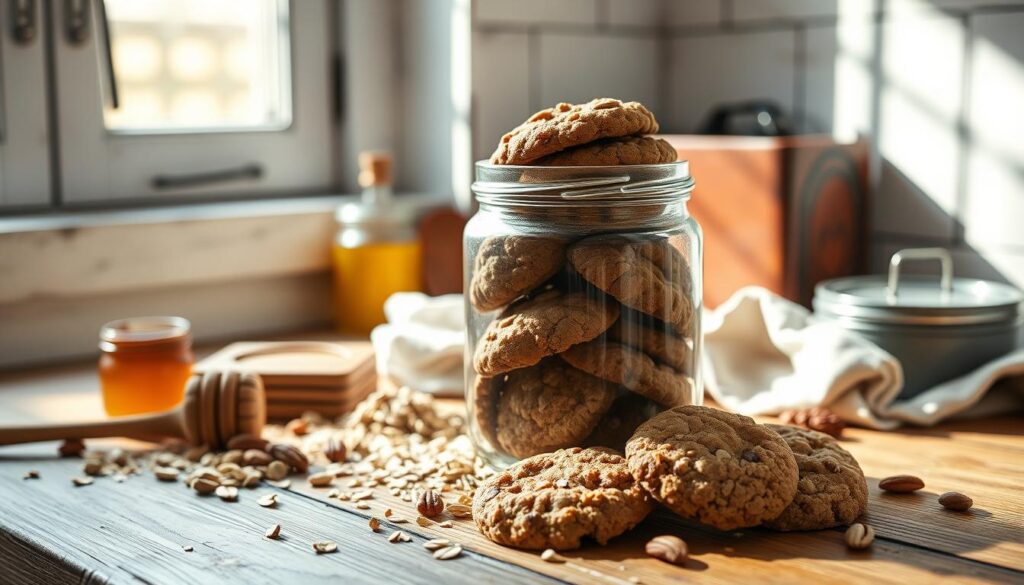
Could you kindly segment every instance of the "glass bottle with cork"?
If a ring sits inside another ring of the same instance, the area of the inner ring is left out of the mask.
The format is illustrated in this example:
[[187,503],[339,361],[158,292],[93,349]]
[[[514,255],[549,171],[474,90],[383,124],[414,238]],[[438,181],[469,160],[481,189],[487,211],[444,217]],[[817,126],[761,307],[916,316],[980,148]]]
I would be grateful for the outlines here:
[[337,210],[336,217],[338,227],[333,249],[334,281],[334,310],[336,327],[340,332],[355,335],[367,335],[377,325],[385,322],[383,303],[394,292],[422,290],[421,250],[416,231],[416,211],[414,207],[394,201],[392,190],[392,161],[389,154],[377,152],[362,152],[359,157],[359,182],[363,190],[361,202],[343,205]]

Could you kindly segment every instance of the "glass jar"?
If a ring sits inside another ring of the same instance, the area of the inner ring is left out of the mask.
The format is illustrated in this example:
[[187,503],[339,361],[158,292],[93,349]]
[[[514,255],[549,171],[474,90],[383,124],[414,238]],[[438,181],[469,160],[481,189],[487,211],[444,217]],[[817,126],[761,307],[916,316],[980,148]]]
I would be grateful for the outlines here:
[[117,416],[162,411],[172,408],[182,400],[186,383],[191,375],[194,360],[189,321],[180,317],[141,317],[111,321],[100,329],[100,344],[99,374],[105,411],[112,416]]
[[702,234],[686,205],[694,186],[687,163],[597,167],[552,167],[502,166],[479,162],[473,187],[480,209],[465,227],[464,246],[467,335],[466,383],[471,435],[483,459],[500,468],[518,459],[564,447],[599,445],[621,450],[637,425],[661,410],[683,404],[701,404],[703,396],[701,374]]

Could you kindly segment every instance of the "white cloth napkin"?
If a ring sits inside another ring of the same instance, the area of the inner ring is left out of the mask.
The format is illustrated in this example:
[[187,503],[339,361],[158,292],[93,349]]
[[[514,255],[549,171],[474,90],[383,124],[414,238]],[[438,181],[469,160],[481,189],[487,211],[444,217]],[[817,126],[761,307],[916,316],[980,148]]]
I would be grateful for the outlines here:
[[454,294],[431,297],[422,293],[404,292],[394,294],[385,302],[384,311],[388,322],[375,328],[370,334],[376,355],[378,372],[387,375],[398,384],[408,386],[415,390],[442,395],[462,395],[464,386],[463,355],[466,341],[463,296]]
[[931,425],[948,418],[989,415],[1024,407],[1024,350],[1013,352],[959,378],[951,380],[902,402],[896,398],[904,383],[901,365],[894,357],[868,341],[832,323],[815,319],[807,309],[759,287],[743,288],[715,310],[705,314],[704,380],[707,392],[725,408],[748,415],[776,414],[786,409],[825,405],[849,422],[878,429],[892,429],[904,423]]

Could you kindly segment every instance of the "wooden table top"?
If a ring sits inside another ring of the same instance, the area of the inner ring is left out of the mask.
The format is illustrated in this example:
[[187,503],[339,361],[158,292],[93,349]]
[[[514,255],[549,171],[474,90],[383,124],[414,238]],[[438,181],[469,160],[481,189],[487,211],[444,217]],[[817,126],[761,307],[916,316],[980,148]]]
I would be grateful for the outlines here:
[[[92,486],[74,487],[69,478],[81,474],[81,460],[56,458],[54,442],[0,448],[0,582],[167,583],[301,583],[333,578],[349,583],[602,583],[624,585],[689,582],[728,583],[740,581],[857,583],[978,582],[1024,582],[1024,417],[1003,417],[887,433],[848,428],[843,445],[857,457],[869,479],[870,503],[866,521],[876,529],[876,542],[868,551],[848,551],[840,529],[786,534],[755,528],[723,533],[687,522],[660,510],[635,529],[604,547],[593,545],[568,553],[568,564],[545,563],[536,552],[514,550],[490,543],[477,532],[471,520],[457,520],[452,528],[404,523],[374,533],[366,526],[370,515],[382,519],[386,507],[414,520],[413,506],[377,489],[369,511],[328,497],[325,489],[310,488],[297,476],[288,491],[268,486],[242,491],[238,503],[198,497],[177,483],[157,482],[149,472],[120,483],[99,477]],[[101,415],[91,367],[69,367],[0,375],[0,425],[44,419],[78,418]],[[690,546],[691,558],[685,567],[674,567],[644,556],[643,545],[649,537],[666,533],[680,535]],[[877,490],[877,479],[902,472],[923,477],[927,487],[914,495],[890,495]],[[444,537],[462,544],[467,552],[453,561],[435,561],[421,545],[428,538]],[[956,490],[972,496],[976,506],[966,514],[946,511],[937,504],[937,494]],[[316,556],[310,547],[318,539],[338,542],[338,553]],[[254,500],[271,491],[279,492],[279,508],[260,508]],[[411,534],[411,543],[390,544],[385,537],[395,528]],[[263,538],[264,530],[276,522],[283,526],[280,542]],[[40,471],[40,480],[22,479],[29,469]]]

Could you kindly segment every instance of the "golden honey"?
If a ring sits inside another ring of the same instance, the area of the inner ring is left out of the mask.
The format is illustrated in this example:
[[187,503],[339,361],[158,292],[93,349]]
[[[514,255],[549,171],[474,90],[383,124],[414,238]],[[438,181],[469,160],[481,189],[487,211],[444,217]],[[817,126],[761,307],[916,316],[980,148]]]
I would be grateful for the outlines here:
[[336,242],[333,251],[334,275],[334,297],[333,302],[336,326],[340,332],[366,336],[375,326],[385,322],[383,304],[389,296],[396,292],[422,290],[421,250],[418,241],[414,240],[370,242],[354,247],[346,247]]
[[100,348],[99,371],[104,409],[111,416],[138,414],[161,411],[172,408],[182,400],[186,383],[191,374],[194,358],[191,346],[190,323],[181,317],[143,317],[113,321],[103,326],[100,333]]

